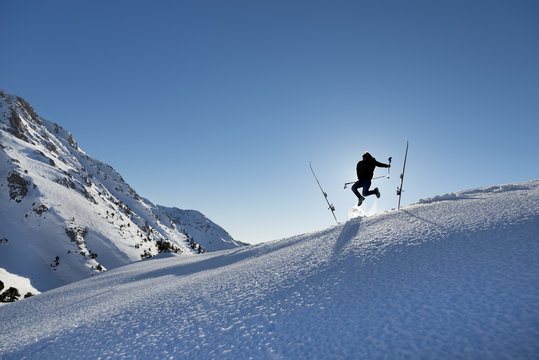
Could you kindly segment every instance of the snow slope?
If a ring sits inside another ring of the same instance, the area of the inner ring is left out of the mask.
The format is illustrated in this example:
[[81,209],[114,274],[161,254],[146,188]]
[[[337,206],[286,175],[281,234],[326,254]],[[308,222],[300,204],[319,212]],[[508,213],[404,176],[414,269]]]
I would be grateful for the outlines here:
[[161,207],[138,195],[111,166],[93,158],[80,149],[72,135],[60,126],[39,116],[24,99],[0,91],[0,271],[0,281],[6,282],[19,277],[27,279],[30,283],[19,288],[19,292],[30,292],[34,294],[97,274],[103,271],[156,255],[168,248],[188,256],[201,252],[234,248],[244,245],[236,241],[223,229],[198,212]]
[[525,183],[486,187],[424,200],[406,208],[368,217],[361,217],[321,231],[254,246],[191,257],[171,256],[131,264],[0,308],[0,348],[2,359],[38,358],[43,359],[180,359],[184,358],[353,359],[394,358],[463,359],[531,359],[539,356],[539,179]]

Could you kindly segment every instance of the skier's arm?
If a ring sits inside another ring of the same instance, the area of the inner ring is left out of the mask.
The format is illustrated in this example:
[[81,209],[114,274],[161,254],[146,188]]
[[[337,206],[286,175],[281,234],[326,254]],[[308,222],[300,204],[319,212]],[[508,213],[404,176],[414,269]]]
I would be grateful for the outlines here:
[[391,166],[388,164],[381,163],[377,161],[376,162],[376,166],[379,167],[387,168]]

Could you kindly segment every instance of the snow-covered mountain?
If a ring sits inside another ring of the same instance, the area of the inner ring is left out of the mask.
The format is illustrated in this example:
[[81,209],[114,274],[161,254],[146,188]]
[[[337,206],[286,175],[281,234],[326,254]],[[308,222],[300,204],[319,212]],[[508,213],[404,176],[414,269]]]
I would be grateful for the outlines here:
[[24,99],[0,91],[0,277],[5,289],[15,288],[21,296],[39,293],[122,265],[153,256],[166,250],[188,255],[209,251],[229,249],[244,245],[236,241],[224,230],[199,212],[159,206],[139,196],[111,166],[93,158],[80,149],[70,133],[57,124],[40,117]]
[[184,359],[472,359],[537,359],[539,355],[539,179],[525,183],[493,186],[425,199],[418,204],[374,216],[357,218],[321,231],[263,244],[188,257],[175,255],[127,265],[0,308],[0,358],[5,359]]

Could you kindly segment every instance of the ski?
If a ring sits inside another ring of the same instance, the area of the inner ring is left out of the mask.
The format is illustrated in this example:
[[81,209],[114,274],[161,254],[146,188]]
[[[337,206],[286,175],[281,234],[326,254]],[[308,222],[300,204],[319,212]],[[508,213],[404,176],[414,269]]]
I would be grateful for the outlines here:
[[327,203],[337,224],[339,223],[335,215],[335,209],[334,205],[330,203],[328,199],[327,194],[323,189],[314,171],[312,166],[312,162],[310,162],[310,168],[317,183]]
[[406,148],[404,160],[403,170],[400,176],[401,181],[400,182],[400,187],[397,188],[397,195],[399,196],[398,205],[398,209],[400,209],[401,199],[403,185],[403,181],[406,164],[408,149],[408,141],[406,138]]

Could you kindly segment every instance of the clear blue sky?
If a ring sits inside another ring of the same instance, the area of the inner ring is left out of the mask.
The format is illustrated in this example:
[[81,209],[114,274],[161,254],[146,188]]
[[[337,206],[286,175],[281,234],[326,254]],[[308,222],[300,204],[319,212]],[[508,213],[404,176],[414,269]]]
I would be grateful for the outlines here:
[[255,243],[321,229],[334,223],[309,169],[310,160],[336,209],[338,220],[345,221],[356,200],[350,190],[343,190],[344,182],[355,180],[355,164],[367,149],[381,162],[393,155],[392,179],[374,180],[382,193],[380,200],[370,196],[362,207],[370,211],[386,211],[397,206],[395,190],[399,182],[406,136],[410,141],[403,205],[409,205],[419,199],[475,187],[539,178],[539,1],[84,1],[1,1],[0,22],[2,33],[0,88],[28,99],[39,114],[69,129],[85,152],[112,165],[139,194],[159,204],[199,210],[230,232],[238,240]]

